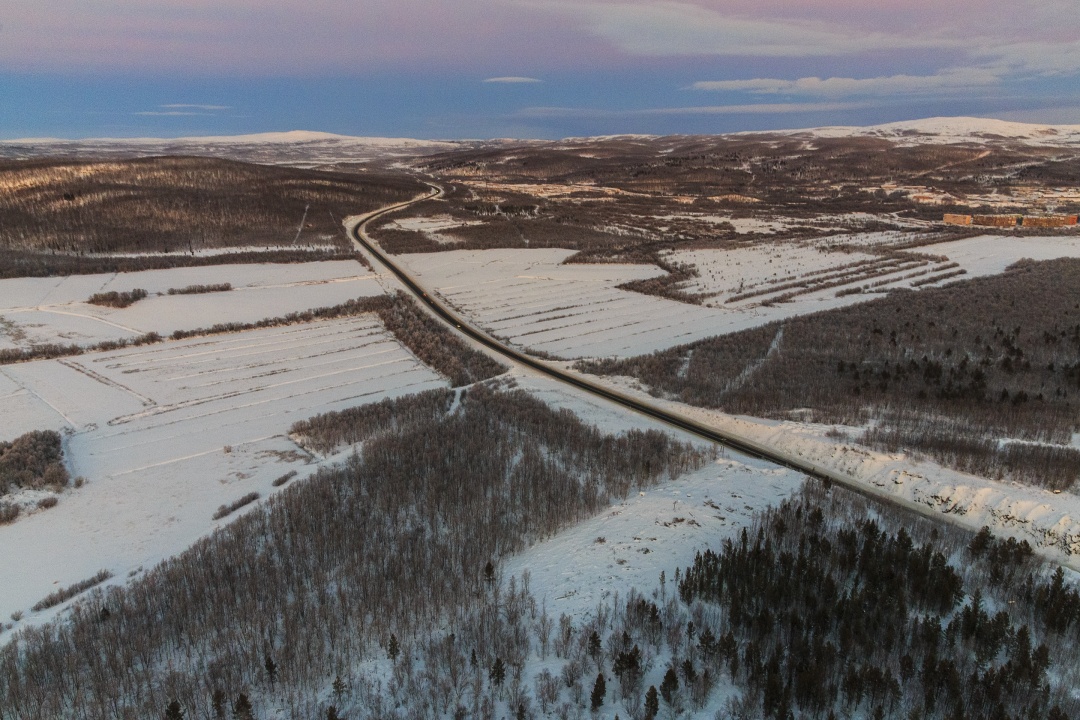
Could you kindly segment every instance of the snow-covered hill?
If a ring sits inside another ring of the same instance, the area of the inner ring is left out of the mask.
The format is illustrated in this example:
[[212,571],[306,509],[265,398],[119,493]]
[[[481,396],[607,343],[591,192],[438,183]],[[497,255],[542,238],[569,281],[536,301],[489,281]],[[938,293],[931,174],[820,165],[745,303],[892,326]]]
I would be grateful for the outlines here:
[[322,132],[296,130],[243,135],[166,138],[100,138],[82,139],[34,138],[0,141],[0,156],[15,159],[75,154],[90,158],[176,154],[204,154],[261,162],[310,163],[359,162],[381,158],[406,157],[452,150],[468,143],[402,138],[348,136]]
[[28,138],[0,141],[5,144],[21,145],[26,144],[127,145],[188,145],[219,144],[223,145],[258,144],[309,143],[313,142],[385,147],[423,147],[442,146],[450,149],[458,144],[453,142],[404,138],[351,136],[315,131],[294,130],[282,132],[272,132],[226,136],[201,136],[170,138],[147,137],[143,138],[91,138],[78,140],[55,138]]
[[991,143],[997,141],[1012,141],[1027,145],[1080,146],[1080,125],[1048,125],[1014,122],[985,118],[959,117],[938,117],[919,120],[903,121],[867,127],[854,127],[840,126],[790,131],[783,134],[807,134],[815,137],[832,138],[855,137],[878,137],[908,145],[923,144]]

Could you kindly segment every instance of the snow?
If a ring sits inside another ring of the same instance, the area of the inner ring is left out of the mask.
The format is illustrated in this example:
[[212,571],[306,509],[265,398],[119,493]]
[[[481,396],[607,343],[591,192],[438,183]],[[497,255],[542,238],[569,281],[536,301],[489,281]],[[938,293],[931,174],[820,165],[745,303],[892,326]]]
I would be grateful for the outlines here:
[[508,560],[503,573],[520,577],[527,570],[531,576],[531,588],[538,601],[545,600],[548,613],[557,618],[562,612],[575,618],[576,626],[591,615],[599,602],[608,600],[615,591],[624,596],[633,587],[648,596],[663,570],[670,583],[668,591],[676,592],[672,579],[676,568],[691,566],[696,552],[717,547],[724,538],[737,538],[742,528],[749,527],[753,514],[781,502],[800,488],[804,475],[735,454],[729,458],[721,458],[698,470],[613,504],[609,509]]
[[[296,264],[267,264],[229,265],[93,275],[0,280],[0,347],[23,347],[43,343],[88,344],[140,335],[151,331],[166,335],[176,330],[205,327],[224,322],[251,322],[303,310],[340,304],[350,299],[378,295],[383,291],[375,276],[356,262],[349,260]],[[142,287],[152,295],[124,309],[91,305],[85,302],[94,293],[129,290]],[[155,295],[190,285],[232,283],[232,291],[189,295]]]
[[287,144],[321,142],[395,148],[440,146],[448,149],[456,147],[459,143],[453,142],[402,138],[347,136],[325,132],[295,130],[289,131],[226,136],[199,136],[172,138],[149,137],[139,138],[92,138],[82,139],[38,138],[25,138],[2,141],[9,144],[60,144],[64,143],[129,145],[148,144],[152,145],[161,144]]
[[920,252],[945,255],[968,271],[968,277],[990,275],[1002,273],[1010,265],[1022,259],[1047,260],[1065,257],[1080,257],[1080,237],[1072,236],[1051,237],[1037,236],[1032,237],[988,235],[921,247]]
[[447,215],[435,215],[418,217],[402,218],[389,223],[388,227],[395,227],[399,229],[417,231],[428,233],[482,224],[480,221],[466,221],[457,219]]
[[711,224],[720,224],[727,223],[732,225],[736,232],[740,234],[755,233],[770,234],[787,230],[791,225],[790,221],[782,221],[773,219],[751,218],[736,218],[728,216],[712,215],[677,214],[673,215],[657,216],[657,220],[694,220]]
[[805,134],[825,138],[840,138],[866,136],[883,138],[905,145],[928,144],[988,143],[997,142],[1004,138],[1017,141],[1027,145],[1080,146],[1080,125],[1047,125],[1005,121],[988,118],[958,117],[936,117],[917,120],[903,121],[865,127],[839,126],[787,131],[781,134]]
[[456,243],[463,241],[451,235],[446,235],[443,231],[450,231],[461,228],[482,224],[481,221],[470,221],[457,219],[445,214],[441,215],[403,218],[388,223],[387,228],[421,232],[428,238],[441,244]]
[[1058,493],[1022,484],[997,481],[945,468],[935,462],[898,453],[885,453],[825,437],[830,426],[738,416],[650,397],[633,378],[607,377],[599,381],[741,438],[770,447],[775,452],[825,470],[872,494],[892,500],[902,505],[976,531],[986,525],[999,536],[1028,540],[1041,553],[1076,570],[1080,570],[1080,496],[1072,493]]
[[[427,286],[492,334],[522,347],[566,358],[593,357],[631,357],[808,313],[863,302],[873,295],[859,294],[836,297],[836,287],[799,297],[792,301],[765,307],[760,300],[728,304],[721,297],[705,305],[694,305],[617,288],[625,282],[659,276],[664,272],[653,266],[612,264],[561,264],[573,251],[557,249],[519,249],[511,250],[462,250],[396,256],[398,260]],[[816,250],[782,249],[769,245],[743,250],[676,253],[675,260],[691,259],[705,264],[702,283],[713,283],[712,269],[745,262],[740,270],[765,282],[781,271],[770,268],[771,253],[781,252],[784,270],[803,271],[810,258],[825,263],[829,256]],[[729,288],[735,276],[723,272],[714,284],[690,285],[690,291]],[[835,264],[853,261],[858,255],[836,254]],[[914,269],[896,272],[895,280]]]
[[[271,481],[293,468],[305,476],[318,462],[284,435],[293,422],[317,414],[447,385],[394,340],[373,315],[178,341],[52,361],[41,361],[0,367],[0,393],[6,413],[0,414],[0,438],[8,439],[33,429],[51,428],[65,431],[65,449],[72,476],[85,476],[85,486],[63,492],[57,507],[27,515],[0,529],[0,546],[20,549],[0,555],[0,618],[29,607],[53,590],[77,582],[105,567],[122,583],[130,572],[176,554],[226,520],[210,520],[215,508],[254,490],[265,497],[275,491]],[[42,622],[56,613],[42,610],[22,622]],[[31,504],[36,497],[29,493],[15,499]]]
[[[674,262],[694,265],[700,274],[681,288],[691,294],[716,294],[707,301],[711,305],[720,305],[741,293],[768,290],[770,286],[782,285],[810,273],[823,273],[840,265],[856,262],[867,262],[875,260],[875,256],[862,253],[822,252],[822,246],[809,243],[766,243],[729,250],[708,249],[668,253],[666,258]],[[756,297],[751,301],[759,304],[764,297]]]

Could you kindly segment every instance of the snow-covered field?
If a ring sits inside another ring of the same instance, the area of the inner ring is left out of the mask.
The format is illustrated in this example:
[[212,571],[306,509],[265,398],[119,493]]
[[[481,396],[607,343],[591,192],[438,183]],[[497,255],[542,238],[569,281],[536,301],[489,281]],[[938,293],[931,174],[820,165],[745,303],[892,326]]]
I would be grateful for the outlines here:
[[527,570],[531,576],[531,587],[538,600],[545,600],[548,612],[556,617],[563,613],[575,618],[575,624],[588,617],[600,601],[609,600],[613,592],[624,596],[633,587],[646,594],[658,584],[660,572],[673,579],[675,569],[690,566],[696,552],[718,547],[725,538],[737,538],[742,528],[749,527],[753,514],[783,501],[801,487],[804,475],[737,455],[728,459],[723,457],[701,469],[612,505],[606,512],[569,529],[509,560],[504,573],[520,577]]
[[[566,612],[578,626],[596,610],[597,603],[635,587],[646,594],[657,585],[660,573],[665,572],[672,593],[674,570],[692,564],[695,553],[708,547],[718,547],[723,539],[737,537],[742,528],[749,526],[753,514],[777,504],[796,492],[806,478],[803,474],[724,449],[713,463],[611,505],[609,509],[509,559],[502,571],[507,578],[529,572],[532,591],[538,601],[545,601],[548,613],[554,617]],[[704,446],[700,438],[579,391],[523,368],[513,372],[516,384],[553,407],[571,410],[586,422],[608,433],[622,433],[634,429],[659,429],[670,433],[678,440]]]
[[706,295],[705,304],[711,306],[738,304],[753,306],[793,291],[791,284],[801,282],[822,282],[829,287],[799,295],[793,302],[809,304],[812,310],[824,309],[836,294],[850,288],[864,288],[863,292],[880,293],[899,288],[931,287],[957,279],[956,271],[963,269],[967,278],[1001,273],[1010,265],[1021,259],[1047,260],[1062,257],[1080,257],[1080,237],[1012,237],[987,235],[923,246],[911,252],[945,258],[928,262],[898,258],[891,261],[867,253],[836,251],[837,244],[869,248],[903,241],[895,232],[841,235],[799,242],[777,242],[729,250],[698,250],[669,253],[667,257],[673,262],[693,265],[700,275],[681,286],[688,293]]
[[482,224],[481,221],[465,221],[454,218],[448,215],[427,216],[401,218],[387,224],[386,228],[420,232],[428,238],[441,244],[451,244],[461,242],[461,239],[445,233],[455,229]]
[[1080,125],[1050,125],[1013,122],[987,118],[957,117],[938,117],[915,120],[902,121],[867,127],[835,126],[801,130],[785,131],[781,134],[807,134],[815,137],[837,138],[867,136],[885,138],[903,145],[972,143],[979,144],[999,142],[1004,138],[1031,146],[1055,146],[1074,147],[1080,143]]
[[587,355],[631,355],[716,334],[714,311],[618,289],[617,285],[633,280],[649,278],[662,273],[657,267],[640,265],[561,265],[574,251],[555,249],[516,250],[463,250],[398,256],[398,260],[415,273],[426,287],[434,289],[449,302],[496,336],[504,337],[518,345],[564,357]]
[[[333,306],[354,298],[381,294],[382,289],[372,273],[352,260],[296,264],[266,264],[228,265],[92,275],[0,280],[0,349],[44,343],[87,344],[140,335],[151,331],[166,335],[178,329],[193,329],[225,322],[251,322],[317,307]],[[92,305],[85,302],[92,294],[113,291],[123,292],[139,288],[147,290],[151,296],[123,309]],[[189,295],[166,295],[171,287],[231,283],[232,291]]]
[[1074,236],[1024,237],[996,236],[979,236],[966,239],[921,247],[919,251],[931,254],[942,254],[968,271],[968,277],[998,274],[1020,259],[1047,260],[1063,257],[1080,257],[1080,237]]
[[845,440],[826,437],[830,426],[729,415],[722,412],[651,398],[634,378],[606,377],[599,381],[739,437],[768,446],[774,451],[838,474],[875,495],[884,497],[975,531],[986,525],[997,535],[1027,540],[1042,553],[1080,571],[1080,496],[1071,492],[1058,493],[1022,484],[997,481],[945,468],[933,461],[904,454],[874,451]]
[[728,216],[697,214],[681,214],[677,215],[657,216],[657,220],[692,220],[712,224],[730,224],[738,234],[757,233],[769,234],[783,231],[790,228],[793,223],[787,219],[737,218]]
[[[0,439],[9,439],[29,430],[51,428],[66,431],[65,447],[72,474],[88,479],[83,487],[66,491],[55,508],[32,513],[0,528],[0,573],[0,618],[29,607],[53,590],[85,579],[104,567],[122,581],[131,572],[179,552],[223,521],[210,519],[216,508],[253,491],[265,496],[274,491],[271,482],[293,468],[305,476],[317,460],[299,449],[285,434],[292,423],[316,414],[443,386],[445,382],[403,348],[373,315],[185,340],[59,360],[0,366]],[[26,491],[15,499],[32,506],[37,497]],[[51,614],[47,610],[31,619],[36,622]]]
[[[998,273],[1021,258],[1045,259],[1080,256],[1080,238],[984,236],[917,248],[918,253],[948,258],[933,261],[886,259],[868,253],[835,251],[838,244],[873,246],[896,241],[895,232],[837,235],[805,242],[771,242],[740,249],[679,251],[668,256],[672,261],[695,265],[700,275],[684,285],[684,292],[708,295],[700,307],[620,289],[622,283],[658,276],[663,272],[653,266],[561,264],[573,251],[556,249],[460,250],[397,256],[427,286],[490,332],[524,348],[565,358],[594,357],[629,357],[804,314],[864,302],[879,293],[898,288],[933,287],[953,279]],[[806,281],[821,282],[821,289],[792,287]],[[841,291],[863,287],[863,292],[836,297]],[[785,300],[783,296],[794,291],[801,293]]]

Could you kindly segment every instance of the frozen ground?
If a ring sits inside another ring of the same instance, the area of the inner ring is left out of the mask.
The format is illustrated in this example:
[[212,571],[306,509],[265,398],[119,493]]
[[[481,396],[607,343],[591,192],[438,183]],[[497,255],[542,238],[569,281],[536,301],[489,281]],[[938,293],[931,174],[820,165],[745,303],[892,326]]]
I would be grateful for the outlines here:
[[[916,248],[919,254],[945,257],[928,261],[905,257],[883,258],[870,253],[837,251],[838,244],[871,247],[897,242],[896,232],[840,235],[800,242],[777,241],[740,249],[682,251],[669,254],[672,261],[696,265],[699,275],[681,288],[689,293],[706,295],[703,305],[697,306],[620,289],[622,283],[657,276],[663,272],[653,266],[560,264],[574,252],[560,249],[510,250],[460,250],[397,256],[426,285],[488,331],[519,346],[564,358],[595,357],[631,357],[808,313],[861,303],[891,289],[932,287],[960,278],[998,273],[1021,258],[1080,257],[1080,238],[984,236]],[[843,290],[862,289],[859,293],[838,296]]]
[[[905,236],[894,232],[840,235],[804,241],[780,241],[736,249],[683,251],[667,254],[673,262],[690,264],[697,268],[699,276],[680,286],[687,293],[704,295],[708,306],[749,307],[774,300],[794,291],[801,293],[787,302],[804,303],[813,310],[824,309],[837,294],[849,289],[860,288],[867,299],[878,293],[900,288],[928,288],[958,279],[958,270],[965,270],[964,278],[997,274],[1022,258],[1045,260],[1063,257],[1080,257],[1080,237],[1014,237],[987,235],[919,247],[910,252],[888,258],[861,252],[845,252],[837,249],[838,245],[872,248],[902,242]],[[928,261],[917,259],[916,253],[941,258]],[[815,283],[821,284],[821,289],[814,290]],[[807,287],[794,287],[804,282]]]
[[[374,275],[353,260],[295,264],[260,264],[215,266],[107,274],[0,280],[0,349],[45,343],[86,344],[140,335],[152,331],[165,335],[179,329],[193,329],[225,322],[251,322],[313,308],[336,305],[353,298],[377,295],[383,291]],[[92,305],[85,302],[92,294],[113,291],[128,291],[138,288],[147,290],[151,296],[123,309]],[[233,291],[190,295],[163,295],[171,288],[230,282]]]
[[441,244],[452,244],[461,242],[461,239],[447,234],[445,232],[465,227],[482,224],[481,221],[463,221],[444,214],[442,215],[400,218],[388,224],[386,228],[421,232],[428,238]]
[[788,131],[783,134],[806,134],[817,137],[832,138],[867,136],[885,138],[903,145],[931,144],[986,143],[999,143],[1004,138],[1028,145],[1039,146],[1043,145],[1073,147],[1080,145],[1080,125],[1046,125],[1014,122],[985,118],[959,117],[937,117],[917,120],[903,121],[867,127],[850,127],[840,126]]
[[1021,259],[1048,260],[1063,257],[1080,257],[1080,237],[1073,236],[1023,237],[1019,236],[979,236],[962,240],[921,247],[919,251],[931,254],[942,254],[968,271],[968,277],[998,274],[1004,272],[1005,268]]
[[[532,577],[532,588],[538,600],[546,599],[548,612],[557,618],[561,612],[580,618],[594,610],[598,601],[617,591],[623,594],[634,586],[644,592],[656,585],[661,570],[672,579],[675,568],[690,565],[696,552],[735,535],[748,524],[753,513],[776,504],[798,490],[805,478],[803,474],[723,449],[717,459],[702,468],[613,504],[609,509],[508,560],[504,574],[519,576],[527,569]],[[513,374],[516,384],[553,407],[571,410],[587,423],[613,435],[635,429],[659,429],[682,441],[705,447],[711,443],[643,415],[619,407],[525,369],[516,369]]]
[[756,233],[770,234],[786,230],[791,226],[792,222],[788,219],[770,220],[759,218],[736,218],[728,216],[688,214],[678,214],[680,215],[657,216],[657,220],[691,220],[713,224],[730,224],[739,234]]
[[[701,469],[612,505],[604,513],[573,527],[509,560],[504,573],[520,577],[528,569],[536,600],[545,600],[548,613],[557,618],[562,612],[575,618],[575,626],[590,615],[600,601],[609,600],[614,592],[624,596],[633,587],[647,595],[656,587],[662,570],[670,581],[676,569],[691,565],[696,552],[718,547],[724,538],[736,538],[743,527],[749,527],[753,514],[782,501],[801,487],[804,475],[742,456],[723,457]],[[667,589],[675,593],[673,583]]]
[[893,454],[871,450],[846,441],[827,438],[825,434],[831,427],[788,421],[778,421],[733,415],[653,398],[633,378],[609,377],[599,381],[741,437],[768,446],[779,453],[844,476],[872,493],[941,517],[975,531],[986,525],[997,535],[1027,540],[1044,554],[1080,571],[1080,496],[1070,492],[1058,493],[1020,484],[997,481],[944,468],[935,462],[898,453]]
[[[264,496],[274,491],[272,481],[293,468],[305,477],[317,460],[299,449],[285,434],[292,423],[319,413],[444,386],[445,382],[399,345],[373,315],[194,339],[52,361],[0,366],[0,392],[6,412],[0,414],[0,439],[9,439],[31,429],[56,428],[68,433],[65,443],[72,474],[86,477],[87,485],[64,492],[56,508],[32,513],[0,528],[0,577],[0,618],[28,608],[48,593],[88,577],[105,567],[121,582],[128,574],[179,552],[223,521],[210,519],[216,508],[255,490]],[[23,621],[38,622],[52,614],[46,610]],[[20,499],[31,506],[36,498],[26,492]]]

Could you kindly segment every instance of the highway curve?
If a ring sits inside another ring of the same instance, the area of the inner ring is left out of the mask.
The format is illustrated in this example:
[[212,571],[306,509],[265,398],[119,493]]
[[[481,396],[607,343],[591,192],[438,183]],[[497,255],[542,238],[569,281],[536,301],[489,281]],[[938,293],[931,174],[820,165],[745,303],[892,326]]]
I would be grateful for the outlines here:
[[507,346],[471,324],[422,287],[412,276],[387,256],[364,231],[368,223],[384,215],[425,200],[439,198],[444,192],[443,188],[428,183],[432,190],[430,194],[384,208],[362,217],[352,230],[354,244],[368,253],[395,275],[416,298],[453,329],[513,361],[531,368],[549,377],[738,452],[771,462],[823,480],[834,482],[862,495],[907,509],[940,521],[953,519],[928,507],[893,496],[878,494],[853,478],[830,468],[821,467],[753,440],[726,432],[592,381],[579,375],[568,372]]

